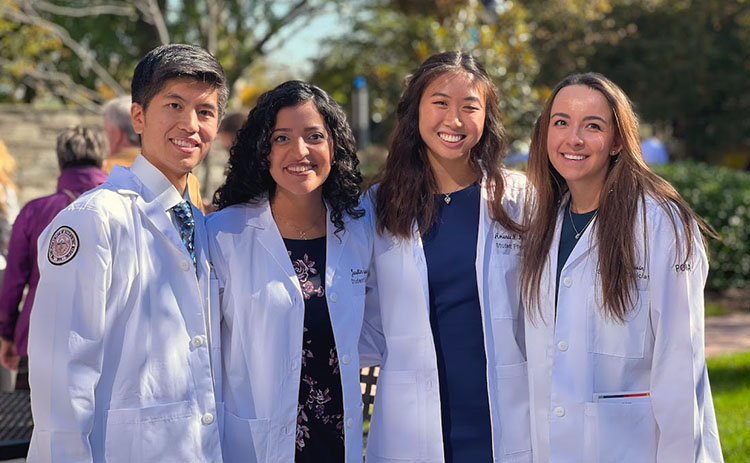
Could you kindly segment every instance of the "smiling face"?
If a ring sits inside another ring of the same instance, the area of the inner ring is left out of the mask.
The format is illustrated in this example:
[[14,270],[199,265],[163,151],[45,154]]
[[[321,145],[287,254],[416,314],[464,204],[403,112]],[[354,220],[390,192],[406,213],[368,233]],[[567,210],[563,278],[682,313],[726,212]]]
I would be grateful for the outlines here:
[[606,179],[610,163],[611,154],[618,152],[620,148],[616,141],[616,127],[614,123],[612,111],[604,95],[598,91],[583,85],[571,85],[560,90],[553,101],[547,135],[547,149],[550,162],[557,171],[566,181],[572,193],[584,192],[598,196]]
[[477,83],[464,72],[448,72],[437,77],[427,86],[421,97],[419,107],[419,133],[427,148],[427,154],[433,167],[436,162],[442,164],[459,161],[467,163],[470,150],[478,143],[482,136],[485,120],[485,107],[484,96]]
[[218,102],[218,90],[211,84],[191,79],[169,79],[164,86],[150,101],[145,109],[138,102],[131,105],[131,120],[136,133],[141,134],[141,147],[144,157],[165,175],[180,193],[184,192],[187,180],[187,174],[204,159],[217,132],[219,119]]
[[331,171],[332,146],[331,139],[322,117],[311,100],[298,105],[280,109],[276,116],[276,122],[271,135],[270,173],[277,185],[275,194],[289,197],[304,196],[312,194],[322,198],[322,186]]

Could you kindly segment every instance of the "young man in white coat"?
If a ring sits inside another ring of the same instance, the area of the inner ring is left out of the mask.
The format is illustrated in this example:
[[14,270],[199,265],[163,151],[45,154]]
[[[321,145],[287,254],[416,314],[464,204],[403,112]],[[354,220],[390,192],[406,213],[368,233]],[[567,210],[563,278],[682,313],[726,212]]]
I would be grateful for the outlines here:
[[55,218],[39,238],[39,265],[41,276],[31,320],[29,350],[34,426],[28,462],[153,462],[182,461],[215,463],[222,461],[215,393],[221,389],[211,371],[219,366],[218,341],[213,335],[218,328],[218,312],[209,303],[211,269],[208,262],[203,217],[196,207],[188,202],[187,174],[205,157],[216,134],[228,95],[225,75],[217,60],[200,47],[177,44],[158,47],[145,56],[135,69],[132,85],[132,124],[141,138],[142,152],[130,168],[115,166],[106,183],[79,198]]

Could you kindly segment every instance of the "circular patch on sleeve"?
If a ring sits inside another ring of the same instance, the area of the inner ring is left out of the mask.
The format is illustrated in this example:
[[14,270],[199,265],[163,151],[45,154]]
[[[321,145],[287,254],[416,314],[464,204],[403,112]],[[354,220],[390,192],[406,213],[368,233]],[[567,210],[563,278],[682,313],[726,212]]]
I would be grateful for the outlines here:
[[67,226],[61,226],[54,232],[50,241],[48,252],[48,259],[51,264],[56,265],[61,265],[66,263],[75,257],[79,247],[79,240],[75,231],[71,228]]

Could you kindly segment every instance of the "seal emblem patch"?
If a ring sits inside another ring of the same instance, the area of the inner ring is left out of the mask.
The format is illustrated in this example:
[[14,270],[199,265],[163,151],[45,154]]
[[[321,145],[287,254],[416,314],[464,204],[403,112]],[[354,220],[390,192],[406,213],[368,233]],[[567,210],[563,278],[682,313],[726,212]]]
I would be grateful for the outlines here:
[[50,241],[48,252],[48,259],[51,264],[56,265],[61,265],[66,263],[72,259],[77,253],[79,246],[78,236],[72,228],[65,226],[61,226],[54,232]]

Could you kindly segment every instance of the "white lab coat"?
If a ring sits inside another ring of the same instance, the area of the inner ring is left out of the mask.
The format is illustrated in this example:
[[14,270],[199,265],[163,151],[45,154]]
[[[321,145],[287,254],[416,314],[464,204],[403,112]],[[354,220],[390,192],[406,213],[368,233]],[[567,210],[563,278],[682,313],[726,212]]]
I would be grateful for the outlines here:
[[[558,215],[553,243],[540,286],[544,321],[526,322],[526,334],[532,408],[533,448],[538,463],[659,463],[722,462],[722,458],[704,356],[703,291],[708,269],[705,251],[699,236],[694,239],[692,257],[685,267],[678,264],[684,259],[684,244],[677,245],[668,215],[652,198],[646,198],[646,244],[644,249],[643,215],[640,207],[635,232],[637,256],[637,293],[624,325],[604,317],[601,310],[601,286],[598,272],[594,226],[588,227],[571,253],[561,273],[556,325],[554,320],[555,280],[561,224],[568,218],[562,205]],[[594,393],[618,394],[623,392],[650,392],[650,397],[627,404],[617,400],[594,401]]]
[[[209,215],[207,221],[211,254],[220,283],[222,323],[221,327],[224,375],[224,459],[230,463],[288,463],[294,461],[304,319],[304,301],[299,282],[281,235],[272,216],[268,200],[256,204],[235,205]],[[326,297],[340,365],[344,407],[345,461],[362,463],[362,406],[359,376],[358,341],[362,323],[367,272],[372,250],[372,239],[363,220],[352,219],[344,214],[345,229],[335,236],[335,227],[328,217],[325,281]]]
[[[406,461],[413,462],[444,462],[444,456],[437,360],[429,316],[428,274],[421,238],[415,223],[411,239],[396,239],[390,233],[376,234],[367,299],[364,328],[360,348],[363,365],[381,364],[374,408],[368,436],[367,463]],[[524,339],[524,320],[518,289],[518,275],[521,244],[520,236],[506,230],[490,218],[487,205],[488,191],[483,187],[477,243],[476,271],[487,362],[487,375],[494,462],[531,462],[528,394]],[[506,187],[502,203],[512,218],[520,220],[526,180],[522,174],[506,172]],[[372,190],[367,205],[372,210]]]
[[[193,206],[198,275],[172,221],[153,195],[129,169],[116,166],[105,184],[79,198],[60,213],[40,236],[38,261],[41,276],[30,322],[29,345],[31,397],[34,425],[28,462],[221,462],[220,438],[210,362],[221,362],[217,344],[212,348],[210,327],[218,328],[218,316],[212,321],[208,302],[209,268],[203,215]],[[81,245],[75,257],[62,265],[51,265],[47,256],[51,234],[64,224],[74,230]]]

